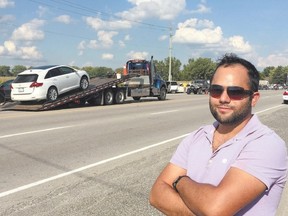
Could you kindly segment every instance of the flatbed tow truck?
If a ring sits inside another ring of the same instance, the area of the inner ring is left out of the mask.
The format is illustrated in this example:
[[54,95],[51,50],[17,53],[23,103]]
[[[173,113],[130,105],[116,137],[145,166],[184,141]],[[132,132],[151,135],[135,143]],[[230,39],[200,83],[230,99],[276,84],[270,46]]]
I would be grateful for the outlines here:
[[18,103],[14,102],[12,106],[2,106],[2,110],[44,111],[45,110],[58,109],[72,105],[73,107],[78,106],[84,106],[85,104],[94,105],[103,105],[122,104],[127,97],[132,97],[134,100],[139,101],[141,97],[158,97],[159,100],[166,100],[167,87],[165,81],[156,73],[156,69],[153,63],[153,57],[151,57],[151,61],[141,60],[128,60],[125,67],[125,73],[121,77],[103,78],[94,78],[90,79],[89,87],[85,90],[78,90],[72,91],[60,97],[54,101],[24,102]]

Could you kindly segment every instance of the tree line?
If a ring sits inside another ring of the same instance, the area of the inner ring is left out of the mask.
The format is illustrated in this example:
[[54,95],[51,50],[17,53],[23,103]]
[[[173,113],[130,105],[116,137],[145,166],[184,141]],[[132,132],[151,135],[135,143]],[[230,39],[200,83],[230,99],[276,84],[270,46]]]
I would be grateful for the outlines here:
[[[171,73],[173,81],[191,81],[197,79],[204,79],[209,80],[212,74],[216,67],[216,63],[209,58],[205,58],[189,59],[187,64],[182,65],[181,61],[173,57],[171,60]],[[288,73],[288,66],[279,66],[275,67],[273,66],[269,66],[260,71],[260,79],[269,81],[269,83],[280,84],[288,84],[288,79],[287,81]],[[80,68],[76,66],[72,66],[77,69],[81,69],[87,71],[91,78],[96,77],[104,77],[115,73],[123,73],[123,67],[118,67],[115,71],[111,68],[105,67],[97,67],[87,66]],[[10,69],[10,66],[0,65],[0,76],[9,76],[16,77],[18,73],[30,68],[28,68],[22,65],[16,65]],[[154,60],[157,70],[164,80],[168,80],[169,63],[169,59],[168,57],[160,61]]]

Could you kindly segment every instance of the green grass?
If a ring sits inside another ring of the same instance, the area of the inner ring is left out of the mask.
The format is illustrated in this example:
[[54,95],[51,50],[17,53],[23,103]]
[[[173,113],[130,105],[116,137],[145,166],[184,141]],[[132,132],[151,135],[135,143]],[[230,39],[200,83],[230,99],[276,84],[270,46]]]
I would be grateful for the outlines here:
[[0,83],[2,83],[6,81],[11,79],[15,79],[15,77],[5,77],[1,76],[3,77],[0,76]]

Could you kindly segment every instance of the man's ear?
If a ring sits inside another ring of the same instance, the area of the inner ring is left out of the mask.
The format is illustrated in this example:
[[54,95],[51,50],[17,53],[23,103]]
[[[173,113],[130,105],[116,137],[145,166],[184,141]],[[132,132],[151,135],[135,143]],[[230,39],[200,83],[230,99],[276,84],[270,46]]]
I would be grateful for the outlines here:
[[260,93],[258,92],[254,92],[252,96],[252,103],[251,104],[253,108],[257,103],[260,98]]

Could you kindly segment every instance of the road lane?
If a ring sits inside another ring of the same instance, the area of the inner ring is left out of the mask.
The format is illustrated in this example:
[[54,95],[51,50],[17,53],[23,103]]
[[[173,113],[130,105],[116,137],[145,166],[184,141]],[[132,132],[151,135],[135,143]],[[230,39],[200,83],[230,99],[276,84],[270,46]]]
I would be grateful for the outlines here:
[[[8,169],[15,170],[11,173],[3,171],[1,175],[1,186],[6,185],[5,191],[39,180],[59,175],[64,172],[68,172],[115,157],[144,147],[145,151],[137,152],[133,155],[128,155],[87,170],[81,172],[76,175],[67,176],[43,185],[1,198],[0,201],[3,212],[16,215],[66,215],[70,208],[74,209],[70,215],[89,215],[93,212],[98,212],[93,215],[121,215],[123,206],[115,203],[116,199],[122,203],[129,203],[124,208],[127,215],[136,215],[131,212],[138,212],[144,209],[145,215],[157,214],[147,204],[147,193],[152,183],[151,179],[159,174],[160,169],[169,159],[179,140],[174,140],[149,150],[148,147],[174,137],[185,134],[205,123],[210,123],[211,119],[207,105],[205,96],[169,95],[169,100],[159,105],[158,102],[136,103],[118,106],[87,108],[52,112],[48,114],[34,113],[40,118],[39,123],[45,122],[47,127],[58,125],[54,118],[62,119],[60,123],[70,125],[78,123],[78,127],[47,132],[47,134],[39,136],[44,140],[50,137],[49,142],[44,141],[36,144],[29,142],[29,140],[40,140],[38,134],[28,135],[20,140],[14,139],[9,141],[10,138],[5,140],[5,147],[13,146],[15,141],[21,141],[21,145],[16,145],[20,152],[13,153],[12,149],[5,151],[0,147],[0,155],[7,159],[6,154],[11,154],[16,160],[21,159],[25,166],[26,170],[22,170],[8,165],[12,160],[5,161],[1,159],[1,164],[7,162]],[[279,96],[274,96],[263,97],[263,109],[279,105]],[[258,114],[263,118],[269,118],[269,114],[274,114],[286,108],[284,104],[278,107]],[[31,158],[36,159],[31,164],[27,163],[28,158],[17,158],[17,154],[25,153]],[[88,134],[80,145],[78,141],[81,134]],[[16,114],[21,120],[25,119],[26,112]],[[52,145],[55,150],[51,153],[58,153],[54,157],[48,152]],[[4,174],[8,174],[7,184],[3,184]],[[70,131],[72,135],[71,139],[63,138],[63,132],[67,137]],[[58,206],[58,210],[48,209],[52,204]],[[11,131],[24,131],[25,128],[15,128]],[[22,145],[28,146],[30,151],[26,152]],[[73,148],[68,153],[64,153],[67,147]],[[139,208],[131,203],[139,201]],[[58,137],[67,141],[57,142]],[[88,207],[92,211],[81,209]],[[25,175],[28,169],[30,175]],[[38,172],[31,172],[34,168]],[[28,126],[28,128],[36,128],[33,126]],[[29,114],[29,118],[35,114]],[[0,140],[2,146],[4,140]],[[109,199],[113,203],[107,203]],[[109,206],[109,212],[105,207]],[[101,202],[94,199],[103,200]],[[33,125],[37,122],[31,122]],[[36,206],[39,211],[35,210]]]

